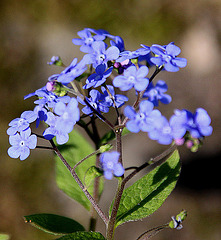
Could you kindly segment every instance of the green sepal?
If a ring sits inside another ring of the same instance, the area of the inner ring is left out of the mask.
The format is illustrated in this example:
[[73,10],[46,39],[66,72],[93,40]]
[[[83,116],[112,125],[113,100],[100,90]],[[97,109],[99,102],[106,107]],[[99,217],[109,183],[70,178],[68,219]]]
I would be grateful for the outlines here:
[[131,59],[131,62],[136,65],[137,63],[138,65],[138,59],[136,57],[135,59]]
[[73,233],[79,231],[85,231],[84,227],[79,223],[74,220],[73,219],[58,215],[52,214],[43,213],[41,214],[36,214],[25,216],[24,217],[26,223],[30,223],[33,226],[45,232],[56,235],[66,234]]
[[77,232],[75,233],[66,235],[56,239],[57,240],[105,240],[104,236],[101,233],[97,232]]
[[[183,222],[187,216],[187,212],[188,211],[184,210],[182,211],[178,214],[176,215],[175,219],[178,221],[182,220],[181,221]],[[169,227],[173,229],[175,228],[174,222],[172,219],[169,223]]]
[[99,149],[100,149],[100,153],[103,153],[112,149],[114,147],[110,144],[104,144],[106,145],[102,145]]
[[[150,215],[156,211],[163,203],[170,194],[174,188],[178,179],[180,172],[180,164],[178,151],[176,150],[163,164],[157,167],[146,175],[137,181],[131,186],[124,190],[121,200],[117,215],[116,222],[116,227],[125,222],[138,220],[146,217]],[[111,214],[113,203],[112,203],[109,214]]]

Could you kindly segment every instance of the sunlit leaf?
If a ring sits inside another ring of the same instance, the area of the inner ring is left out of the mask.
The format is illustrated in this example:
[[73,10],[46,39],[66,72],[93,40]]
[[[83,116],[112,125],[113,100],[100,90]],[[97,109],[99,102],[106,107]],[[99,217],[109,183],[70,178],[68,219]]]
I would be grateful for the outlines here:
[[157,167],[149,173],[137,181],[131,186],[124,190],[117,215],[116,226],[128,221],[133,221],[141,219],[146,217],[150,215],[156,211],[163,203],[170,194],[174,188],[178,179],[180,172],[180,164],[178,151],[176,150],[167,160],[167,161],[160,166]]

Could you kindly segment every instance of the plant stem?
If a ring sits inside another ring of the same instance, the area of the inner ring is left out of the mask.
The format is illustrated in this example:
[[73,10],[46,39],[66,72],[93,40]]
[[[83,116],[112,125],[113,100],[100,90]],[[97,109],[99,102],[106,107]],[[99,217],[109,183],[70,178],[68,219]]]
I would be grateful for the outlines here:
[[74,170],[83,162],[89,158],[94,155],[96,155],[100,153],[100,149],[97,150],[92,153],[88,155],[77,163],[72,169],[72,171],[76,171]]
[[[95,231],[97,219],[97,214],[93,206],[91,209],[91,210],[90,228],[88,229],[91,231]],[[95,177],[94,182],[94,187],[93,196],[96,202],[99,202],[99,189],[100,179],[99,177]],[[99,167],[99,157],[97,154],[96,159],[96,167]],[[98,148],[97,152],[99,150]]]
[[[160,161],[169,155],[176,150],[177,146],[174,144],[171,145],[171,146],[162,153],[156,157],[152,159],[148,162],[146,162],[139,167],[138,167],[131,173],[122,181],[122,185],[124,185],[138,173],[142,170],[148,166],[150,167],[150,171],[152,171],[154,166],[155,167],[158,166],[158,165],[164,163]],[[154,164],[150,164],[151,161]],[[166,162],[166,159],[165,160]]]
[[124,129],[120,128],[118,128],[115,130],[116,140],[116,148],[117,152],[121,153],[120,154],[118,162],[122,164],[123,167],[122,154],[122,130]]
[[123,193],[124,185],[122,185],[122,181],[118,181],[118,186],[117,191],[115,196],[115,200],[113,206],[110,218],[107,229],[107,234],[106,236],[107,240],[113,240],[114,235],[115,225],[117,213],[120,203],[121,198]]
[[149,239],[154,236],[158,233],[166,228],[168,228],[169,225],[167,224],[163,225],[162,225],[151,229],[145,232],[139,236],[136,240],[145,240]]
[[36,148],[42,149],[53,150],[53,148],[52,147],[40,146],[36,146]]
[[53,140],[50,140],[50,142],[52,146],[54,151],[64,164],[72,175],[75,180],[86,196],[91,203],[92,205],[99,215],[104,222],[107,227],[107,225],[109,220],[108,218],[99,206],[95,200],[87,190],[76,173],[71,167],[66,160],[62,155],[61,153],[54,143]]
[[[130,174],[120,182],[118,184],[118,188],[115,196],[115,200],[113,206],[111,215],[110,220],[108,224],[107,233],[107,240],[112,240],[113,238],[115,226],[115,223],[120,202],[123,192],[125,186],[128,181],[139,172],[143,169],[149,165],[149,163],[147,162],[145,163],[139,167],[138,167]],[[173,152],[177,147],[175,144],[173,144],[166,150],[163,153],[156,157],[150,160],[155,164],[152,164],[149,166],[153,167],[152,165],[156,166],[161,160]],[[166,161],[166,160],[167,159],[163,160]],[[151,168],[150,171],[152,170]]]
[[[120,204],[120,202],[123,192],[124,186],[122,186],[122,182],[124,177],[123,175],[120,180],[118,182],[118,187],[115,195],[115,199],[112,210],[110,218],[107,229],[107,240],[112,240],[114,235],[115,225],[116,218],[118,209]],[[122,143],[121,139],[122,135],[122,128],[118,128],[115,130],[116,138],[116,149],[120,154],[118,162],[122,164],[123,167],[122,154]]]

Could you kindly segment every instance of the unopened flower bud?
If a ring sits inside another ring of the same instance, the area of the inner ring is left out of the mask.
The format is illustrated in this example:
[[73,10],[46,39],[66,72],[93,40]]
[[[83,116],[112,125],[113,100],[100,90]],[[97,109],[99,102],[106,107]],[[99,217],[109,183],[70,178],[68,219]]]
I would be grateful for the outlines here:
[[175,139],[175,144],[178,146],[180,146],[184,144],[185,140],[186,139],[183,138],[179,139]]
[[54,91],[55,89],[55,82],[53,81],[49,81],[48,83],[47,81],[46,88],[48,91]]

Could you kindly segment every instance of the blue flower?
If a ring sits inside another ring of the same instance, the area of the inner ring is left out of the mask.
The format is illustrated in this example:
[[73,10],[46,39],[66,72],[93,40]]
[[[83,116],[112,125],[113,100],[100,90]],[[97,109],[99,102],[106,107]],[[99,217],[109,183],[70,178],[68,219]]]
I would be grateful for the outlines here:
[[44,131],[43,135],[45,139],[50,140],[55,137],[56,137],[56,142],[60,145],[64,144],[69,141],[69,136],[67,132],[60,128],[58,123],[59,121],[59,117],[54,115],[52,112],[48,112],[47,115],[47,120],[45,122],[50,126]]
[[133,86],[137,91],[141,91],[144,90],[148,86],[149,80],[146,78],[145,78],[148,73],[148,68],[145,66],[143,66],[138,69],[134,66],[131,66],[124,71],[124,75],[122,75],[115,77],[113,81],[113,85],[116,87],[119,87],[121,91],[126,91],[132,88]]
[[75,58],[67,68],[59,74],[57,74],[53,75],[48,78],[49,81],[57,80],[57,81],[62,83],[63,84],[67,84],[69,83],[82,74],[87,70],[86,62],[82,60],[77,64],[77,58]]
[[110,40],[111,47],[112,46],[114,46],[118,48],[120,52],[124,51],[125,49],[124,43],[123,39],[119,36],[106,35],[108,36],[108,37],[113,39],[114,40]]
[[35,91],[35,96],[36,94],[39,98],[38,100],[34,101],[34,103],[42,106],[46,106],[45,105],[50,108],[54,108],[56,103],[58,102],[62,102],[67,103],[70,101],[70,97],[68,96],[59,97],[55,94],[52,92],[45,90],[40,89]]
[[59,56],[52,56],[51,61],[46,63],[49,65],[62,65],[62,64],[61,60]]
[[29,128],[30,123],[34,122],[37,118],[37,114],[33,111],[26,111],[21,114],[20,118],[17,118],[13,120],[9,123],[10,128],[8,128],[7,133],[9,135],[13,135],[17,133],[25,130]]
[[109,33],[109,32],[103,29],[98,29],[86,28],[91,32],[95,34],[102,35],[104,35],[106,37]]
[[150,50],[142,48],[140,49],[135,50],[137,51],[124,51],[120,53],[120,57],[115,61],[118,62],[122,62],[126,60],[126,59],[130,59],[139,58],[137,57],[142,56],[147,54],[151,51]]
[[158,66],[162,66],[163,65],[165,70],[171,72],[176,72],[181,68],[185,67],[187,65],[187,61],[185,58],[181,58],[177,57],[176,56],[180,54],[181,51],[179,47],[175,46],[173,42],[172,42],[165,46],[163,46],[155,44],[151,46],[151,50],[155,55],[155,57],[153,57],[150,59],[152,63],[153,63]]
[[47,110],[43,107],[45,106],[39,105],[37,105],[34,109],[34,111],[37,115],[36,123],[36,127],[37,129],[40,123],[40,121],[46,121],[47,119]]
[[56,114],[60,117],[58,118],[57,119],[56,126],[57,130],[60,130],[64,132],[70,133],[73,129],[74,124],[80,119],[80,112],[78,107],[78,103],[76,99],[75,98],[71,98],[70,102],[67,105],[62,102],[59,102],[55,105],[54,112]]
[[37,143],[37,139],[36,135],[31,135],[31,129],[29,128],[26,130],[21,132],[9,137],[9,141],[12,146],[8,149],[8,155],[12,158],[16,158],[20,157],[20,160],[25,160],[30,154],[30,149],[34,149],[36,147]]
[[110,68],[106,70],[106,66],[105,64],[101,64],[97,66],[95,70],[95,73],[90,75],[86,81],[86,84],[82,87],[85,89],[89,89],[87,88],[93,87],[95,88],[103,84],[106,80],[106,78],[110,76],[112,72],[113,68],[113,67]]
[[92,47],[94,51],[94,52],[90,54],[86,54],[83,59],[83,62],[84,60],[86,64],[93,64],[94,69],[95,68],[99,65],[103,63],[107,64],[108,61],[116,60],[119,56],[119,50],[117,47],[113,46],[109,47],[106,51],[106,44],[102,41],[97,41],[92,43]]
[[195,113],[192,113],[186,110],[176,110],[174,115],[172,116],[170,120],[170,124],[173,129],[174,133],[174,137],[175,139],[179,139],[183,137],[187,131],[190,133],[193,138],[201,138],[205,136],[208,136],[212,134],[213,129],[210,125],[211,121],[211,119],[206,111],[207,110],[201,109],[203,108],[198,108]]
[[128,102],[128,98],[126,96],[118,94],[115,95],[114,87],[110,85],[105,86],[107,87],[109,91],[112,96],[112,97],[110,96],[105,88],[105,87],[102,86],[101,89],[104,95],[104,100],[101,101],[102,104],[107,106],[109,107],[114,106],[113,99],[115,103],[117,108],[121,107],[127,100]]
[[[98,91],[94,89],[92,89],[89,94],[90,96],[90,98],[86,98],[88,103],[95,109],[100,113],[101,112],[107,113],[109,111],[109,107],[106,105],[101,103],[104,99],[104,95],[102,94]],[[89,106],[85,106],[82,110],[83,113],[87,115],[92,115],[93,112]],[[83,105],[86,105],[86,103],[79,98],[78,97],[78,101]]]
[[165,145],[171,144],[173,140],[173,130],[165,116],[161,116],[161,117],[155,119],[155,120],[153,123],[153,129],[150,131],[148,133],[149,138],[153,140],[157,140],[158,142],[159,143]]
[[168,104],[170,103],[172,99],[170,95],[164,94],[168,89],[167,85],[164,81],[160,80],[156,83],[156,86],[151,82],[148,86],[143,96],[144,98],[148,98],[148,100],[152,102],[155,105],[153,106],[157,106],[160,104],[158,103],[159,101],[162,102],[164,104]]
[[154,128],[154,123],[157,119],[161,117],[161,114],[159,110],[153,110],[154,104],[148,101],[148,100],[144,100],[140,102],[139,107],[139,111],[137,112],[130,106],[125,107],[124,111],[124,115],[129,118],[129,121],[127,121],[126,126],[127,127],[129,131],[136,133],[140,131],[140,130],[146,132],[152,131]]
[[144,55],[140,55],[138,58],[138,64],[141,65],[142,65],[141,62],[145,61],[145,65],[148,67],[152,67],[154,65],[150,60],[152,57],[152,55],[150,51],[148,54]]
[[92,35],[90,29],[86,28],[85,29],[78,32],[78,35],[81,39],[76,38],[72,39],[73,44],[77,45],[81,45],[80,50],[81,51],[85,53],[91,53],[93,52],[92,43],[96,41],[101,41],[105,39],[105,36],[101,34],[100,34],[93,36]]
[[110,180],[115,176],[119,177],[123,175],[125,170],[124,169],[121,163],[118,162],[120,154],[119,152],[114,151],[112,152],[106,152],[102,153],[100,157],[100,161],[102,168],[104,172],[104,177],[109,180]]

